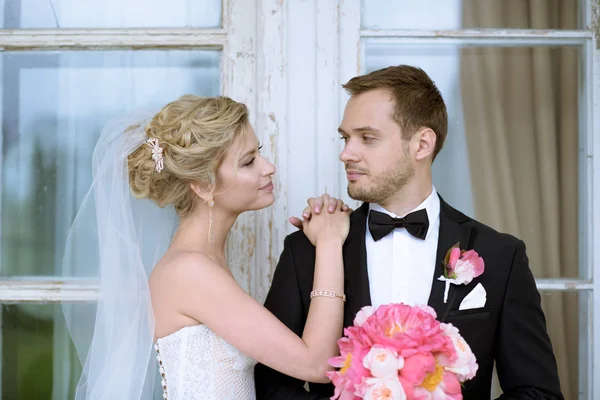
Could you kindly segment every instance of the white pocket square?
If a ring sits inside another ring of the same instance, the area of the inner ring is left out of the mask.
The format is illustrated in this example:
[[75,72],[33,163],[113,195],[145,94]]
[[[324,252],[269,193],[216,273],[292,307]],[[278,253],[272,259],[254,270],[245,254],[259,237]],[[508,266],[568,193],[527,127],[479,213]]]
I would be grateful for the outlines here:
[[474,289],[463,299],[459,306],[459,310],[465,310],[484,307],[487,299],[486,291],[485,290],[481,283],[478,283]]

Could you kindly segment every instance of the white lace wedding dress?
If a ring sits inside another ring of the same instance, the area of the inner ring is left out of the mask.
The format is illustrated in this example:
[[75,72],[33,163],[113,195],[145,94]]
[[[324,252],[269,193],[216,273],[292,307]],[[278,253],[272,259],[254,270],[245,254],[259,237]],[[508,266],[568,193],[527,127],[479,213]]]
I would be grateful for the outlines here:
[[204,325],[197,325],[183,328],[167,336],[157,340],[155,347],[158,359],[164,398],[170,400],[255,400],[254,378],[253,369],[256,362],[247,357],[225,341]]

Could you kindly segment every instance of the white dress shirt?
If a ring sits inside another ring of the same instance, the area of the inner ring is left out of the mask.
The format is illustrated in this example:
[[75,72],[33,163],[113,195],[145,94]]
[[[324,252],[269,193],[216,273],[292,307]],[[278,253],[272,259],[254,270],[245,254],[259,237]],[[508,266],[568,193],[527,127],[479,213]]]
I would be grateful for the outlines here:
[[[368,217],[365,242],[367,255],[367,265],[372,305],[376,307],[383,304],[396,303],[404,303],[412,306],[427,304],[431,289],[435,267],[439,230],[440,201],[434,186],[430,195],[418,206],[410,212],[425,208],[429,219],[429,227],[425,240],[418,239],[410,234],[403,228],[394,229],[391,233],[377,241],[374,241],[368,228]],[[396,215],[377,204],[370,204],[370,210],[380,211],[394,217],[405,217]]]

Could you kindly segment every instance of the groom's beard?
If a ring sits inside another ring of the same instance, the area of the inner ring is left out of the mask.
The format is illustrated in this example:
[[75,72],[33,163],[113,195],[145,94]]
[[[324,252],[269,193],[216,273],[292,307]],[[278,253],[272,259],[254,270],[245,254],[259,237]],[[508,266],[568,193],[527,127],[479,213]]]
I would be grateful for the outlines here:
[[355,183],[349,182],[348,187],[348,195],[353,199],[371,203],[382,203],[401,189],[412,179],[415,173],[413,168],[407,156],[401,158],[394,168],[390,171],[386,171],[379,176],[371,178],[370,182],[359,186],[356,181]]

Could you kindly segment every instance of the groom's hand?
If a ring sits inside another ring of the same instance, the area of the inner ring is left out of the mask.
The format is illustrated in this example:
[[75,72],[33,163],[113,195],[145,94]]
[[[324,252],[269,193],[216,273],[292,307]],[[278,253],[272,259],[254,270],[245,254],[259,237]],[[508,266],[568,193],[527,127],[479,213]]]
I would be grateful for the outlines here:
[[311,197],[307,199],[308,206],[302,211],[302,219],[293,216],[289,218],[289,222],[298,229],[302,230],[302,220],[309,220],[313,213],[318,215],[325,207],[329,213],[334,213],[338,205],[338,202],[342,202],[341,209],[343,211],[352,211],[350,207],[337,198],[325,194],[319,197]]

